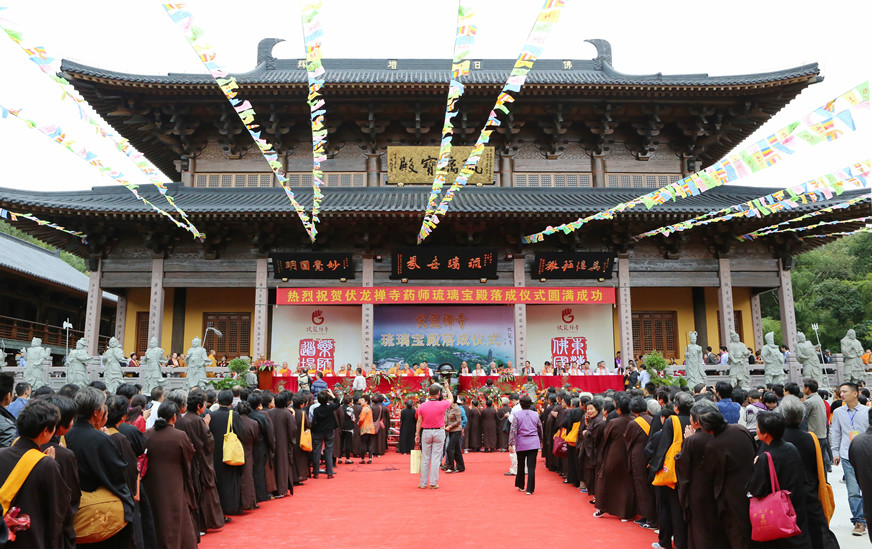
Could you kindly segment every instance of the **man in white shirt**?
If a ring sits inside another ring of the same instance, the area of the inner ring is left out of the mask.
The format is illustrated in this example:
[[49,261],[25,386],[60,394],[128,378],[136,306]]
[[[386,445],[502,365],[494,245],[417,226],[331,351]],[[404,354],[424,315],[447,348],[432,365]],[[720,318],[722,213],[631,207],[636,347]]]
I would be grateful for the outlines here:
[[639,376],[639,385],[643,390],[646,384],[650,382],[651,378],[649,373],[643,364],[640,363],[638,366]]
[[[514,420],[514,414],[520,411],[521,409],[519,402],[519,396],[516,392],[509,395],[511,410],[508,417],[508,424],[510,428]],[[516,452],[509,452],[510,462],[510,468],[508,472],[504,473],[504,476],[517,476],[517,456]]]
[[363,370],[360,366],[357,369],[357,374],[354,379],[352,383],[352,390],[356,393],[360,392],[361,393],[366,390],[366,379],[363,374]]
[[151,390],[151,405],[149,409],[152,410],[146,420],[146,430],[153,427],[158,415],[157,413],[160,405],[165,399],[165,388],[158,386]]
[[608,369],[607,369],[605,365],[605,361],[599,361],[596,368],[593,373],[595,375],[609,375],[610,373]]
[[719,361],[719,364],[723,366],[728,366],[729,362],[729,352],[728,354],[727,348],[722,346],[721,349],[721,353]]

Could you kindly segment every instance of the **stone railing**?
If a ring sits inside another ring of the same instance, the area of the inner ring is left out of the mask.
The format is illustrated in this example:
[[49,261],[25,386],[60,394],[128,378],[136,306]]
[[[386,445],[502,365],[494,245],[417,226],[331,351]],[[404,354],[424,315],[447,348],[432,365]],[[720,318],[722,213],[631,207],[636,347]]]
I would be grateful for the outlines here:
[[[46,375],[46,380],[52,389],[57,390],[66,384],[66,366],[54,366],[47,360],[43,369]],[[164,386],[165,389],[187,388],[186,378],[181,376],[187,372],[187,367],[175,368],[165,367],[161,369],[166,375]],[[89,377],[92,381],[102,380],[103,368],[100,357],[92,357],[88,364],[87,369]],[[124,382],[127,383],[144,385],[140,378],[141,368],[121,367],[125,375]],[[223,367],[206,367],[207,376],[214,375],[208,378],[207,382],[213,380],[217,381],[230,374],[229,368]],[[3,367],[0,371],[12,374],[15,378],[16,383],[24,380],[24,368],[18,367]]]

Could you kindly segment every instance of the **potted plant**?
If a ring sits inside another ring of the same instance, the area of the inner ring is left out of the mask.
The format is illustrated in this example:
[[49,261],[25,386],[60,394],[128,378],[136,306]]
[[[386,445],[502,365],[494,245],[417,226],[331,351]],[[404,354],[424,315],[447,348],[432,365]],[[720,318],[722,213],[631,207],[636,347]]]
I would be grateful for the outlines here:
[[670,385],[678,387],[686,386],[687,382],[683,377],[678,377],[674,378],[665,371],[668,365],[667,361],[660,352],[655,350],[645,356],[645,365],[646,369],[650,375],[651,382],[657,386],[666,385]]
[[259,388],[271,390],[273,389],[273,375],[277,367],[276,363],[270,360],[266,360],[256,364]]

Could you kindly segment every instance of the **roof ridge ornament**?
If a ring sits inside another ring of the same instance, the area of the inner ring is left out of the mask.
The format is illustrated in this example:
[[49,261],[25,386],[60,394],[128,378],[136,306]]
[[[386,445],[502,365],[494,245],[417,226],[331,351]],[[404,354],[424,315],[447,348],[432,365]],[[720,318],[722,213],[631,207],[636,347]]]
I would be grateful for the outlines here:
[[275,45],[284,41],[284,39],[274,38],[265,38],[260,40],[257,47],[257,66],[261,65],[261,63],[266,63],[266,70],[274,70],[276,58],[272,55],[272,51]]
[[593,60],[595,63],[595,68],[598,70],[602,70],[604,64],[607,64],[613,68],[611,44],[607,40],[595,38],[596,39],[587,39],[584,41],[595,46],[597,51],[597,57]]

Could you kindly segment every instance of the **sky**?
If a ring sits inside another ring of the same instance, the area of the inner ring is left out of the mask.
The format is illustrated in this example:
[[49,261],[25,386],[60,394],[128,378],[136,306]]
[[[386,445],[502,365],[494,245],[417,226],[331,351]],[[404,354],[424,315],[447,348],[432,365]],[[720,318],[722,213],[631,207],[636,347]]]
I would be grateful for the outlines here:
[[[611,42],[614,69],[627,74],[689,74],[731,75],[773,71],[818,62],[825,81],[809,87],[748,140],[763,138],[872,76],[870,44],[864,24],[872,19],[872,1],[834,0],[825,3],[733,0],[728,2],[612,0],[608,2],[568,1],[546,45],[543,58],[578,60],[595,58],[596,50],[583,39],[602,38]],[[201,63],[158,2],[134,0],[42,3],[16,0],[1,14],[14,22],[30,43],[43,45],[51,56],[111,70],[140,74],[205,73]],[[449,58],[452,54],[457,4],[451,1],[322,0],[323,58]],[[195,22],[218,52],[220,62],[231,72],[245,72],[255,67],[257,42],[266,36],[286,39],[272,51],[277,58],[304,58],[299,2],[231,1],[189,2]],[[48,191],[79,190],[115,183],[43,135],[11,117],[0,121],[0,187]],[[136,182],[146,183],[129,161],[95,136],[88,126],[80,122],[69,103],[60,102],[60,91],[11,40],[0,34],[0,106],[21,109],[36,121],[58,124]],[[743,180],[741,184],[784,188],[872,157],[872,116],[868,111],[857,121],[859,130],[849,138],[807,149],[780,165]],[[473,2],[477,32],[472,58],[515,59],[542,4],[541,0],[480,0]]]

